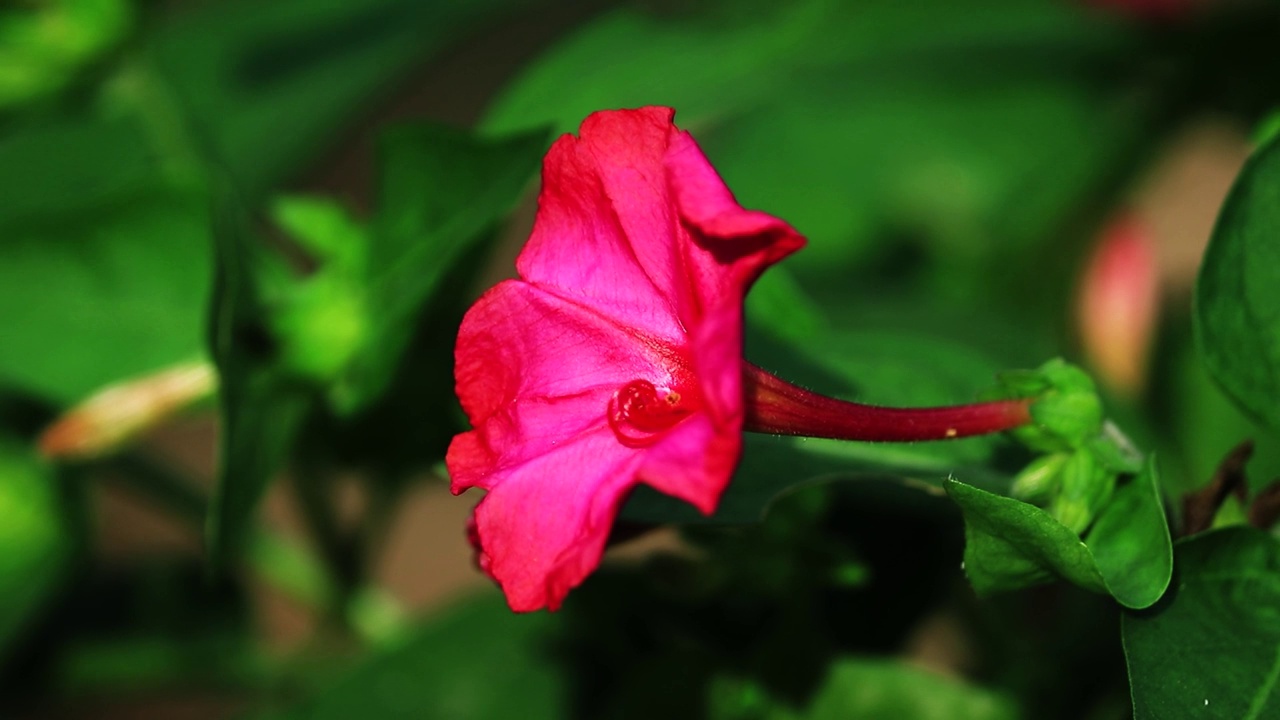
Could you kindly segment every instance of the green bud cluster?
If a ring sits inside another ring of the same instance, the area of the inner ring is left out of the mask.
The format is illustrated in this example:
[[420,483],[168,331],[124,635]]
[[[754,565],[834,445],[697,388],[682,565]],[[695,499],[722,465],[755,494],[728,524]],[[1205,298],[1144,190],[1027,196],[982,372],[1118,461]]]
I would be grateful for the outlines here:
[[1059,522],[1077,533],[1083,533],[1110,499],[1121,476],[1140,472],[1143,457],[1115,425],[1104,419],[1102,402],[1090,375],[1060,359],[1054,359],[1035,371],[1020,371],[1002,375],[996,394],[1005,397],[1036,397],[1030,409],[1033,422],[1010,433],[1026,446],[1043,454],[1034,460],[1015,477],[1011,491],[1013,497],[1043,507]]

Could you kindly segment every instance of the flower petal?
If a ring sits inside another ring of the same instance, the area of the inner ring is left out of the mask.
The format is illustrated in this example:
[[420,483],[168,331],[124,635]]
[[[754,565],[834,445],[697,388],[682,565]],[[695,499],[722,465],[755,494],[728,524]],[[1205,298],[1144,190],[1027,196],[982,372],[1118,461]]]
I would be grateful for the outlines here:
[[513,471],[504,472],[475,510],[475,526],[481,547],[480,566],[501,585],[512,611],[557,610],[566,594],[597,567],[622,500],[633,485],[643,453],[618,444],[608,427],[576,436]]
[[685,289],[675,241],[680,226],[668,191],[664,160],[670,138],[676,133],[668,108],[648,108],[592,114],[580,127],[580,137],[566,135],[557,140],[544,161],[542,189],[533,233],[516,264],[522,278],[567,297],[582,300],[613,316],[621,318],[670,343],[681,343],[684,335],[677,310]]
[[704,308],[727,301],[740,307],[746,291],[763,270],[804,246],[806,240],[786,222],[769,214],[742,208],[688,133],[679,132],[672,138],[666,158],[666,172],[674,201],[689,232],[689,243],[684,249],[689,283],[699,297],[699,304]]
[[661,441],[646,452],[639,473],[641,481],[664,493],[689,502],[707,516],[713,513],[722,494],[730,482],[741,452],[740,429],[728,432],[716,426],[708,414],[698,414],[687,419],[671,430]]
[[664,352],[658,344],[596,313],[521,281],[505,281],[486,293],[464,316],[456,348],[456,392],[474,429],[455,438],[446,457],[455,493],[474,486],[493,488],[496,484],[495,474],[550,451],[571,437],[606,425],[608,402],[620,387],[639,377],[661,385],[670,379]]
[[784,221],[767,214],[742,208],[689,134],[682,131],[673,137],[666,159],[666,170],[674,201],[684,222],[681,249],[687,282],[695,298],[690,304],[698,309],[697,317],[682,318],[690,336],[690,350],[706,407],[721,432],[737,435],[741,431],[742,403],[741,379],[743,308],[746,292],[762,271],[803,246],[806,240]]

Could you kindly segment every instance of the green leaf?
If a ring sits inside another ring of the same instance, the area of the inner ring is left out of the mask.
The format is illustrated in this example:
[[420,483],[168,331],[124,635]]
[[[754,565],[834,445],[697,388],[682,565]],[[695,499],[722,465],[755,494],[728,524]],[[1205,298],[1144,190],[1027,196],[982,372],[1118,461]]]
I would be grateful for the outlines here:
[[754,683],[722,679],[715,682],[710,689],[711,717],[721,720],[766,718],[770,720],[837,720],[848,718],[871,720],[895,720],[906,718],[917,720],[1011,720],[1020,716],[1016,704],[1000,694],[898,661],[863,658],[846,657],[835,660],[828,669],[826,678],[804,707],[797,709],[767,697],[765,689]]
[[498,139],[487,139],[439,125],[417,124],[393,128],[382,136],[379,155],[380,175],[378,206],[373,222],[367,269],[367,293],[371,310],[368,352],[363,353],[349,379],[343,404],[348,411],[358,409],[383,391],[398,365],[412,362],[416,374],[430,374],[444,386],[452,387],[452,352],[435,352],[415,363],[402,356],[416,335],[425,330],[434,344],[454,334],[466,302],[464,295],[473,283],[496,226],[514,206],[534,175],[549,141],[544,131]]
[[25,126],[0,138],[0,196],[6,199],[0,209],[0,218],[5,223],[35,220],[40,218],[73,216],[121,201],[154,188],[160,167],[152,152],[153,148],[143,126],[127,119],[75,119],[50,120]]
[[947,480],[944,486],[948,494],[960,507],[965,519],[965,571],[976,592],[981,595],[1016,589],[1049,581],[1057,576],[1096,592],[1106,592],[1105,583],[1088,549],[1078,535],[1057,521],[1047,512],[1030,504],[986,492],[954,480]]
[[[810,354],[794,341],[780,341],[757,329],[748,333],[747,358],[781,377],[826,395],[875,404],[907,407],[969,402],[995,377],[995,365],[987,358],[962,345],[902,332],[864,332],[856,334],[830,330],[823,333],[820,354]],[[743,460],[711,520],[731,523],[758,522],[774,499],[792,487],[813,482],[866,478],[898,478],[936,487],[947,477],[956,474],[984,487],[1004,490],[1010,481],[996,456],[1012,447],[1004,437],[992,436],[940,442],[904,443],[869,443],[764,435],[745,433]],[[626,518],[646,522],[703,522],[707,519],[685,504],[643,486],[636,491],[623,510]]]
[[272,209],[273,220],[295,240],[317,265],[316,270],[305,277],[296,277],[290,272],[283,272],[271,299],[268,325],[281,344],[280,361],[283,370],[299,379],[324,386],[338,380],[367,341],[369,321],[364,278],[369,241],[367,230],[338,203],[322,198],[289,196],[277,198]]
[[1086,536],[1086,543],[1109,591],[1121,605],[1131,608],[1145,608],[1156,602],[1166,592],[1173,570],[1173,546],[1160,493],[1161,486],[1156,461],[1151,457],[1141,473],[1118,484],[1110,500],[1102,509]]
[[56,480],[49,468],[37,461],[28,449],[9,439],[0,439],[0,548],[4,548],[0,555],[0,659],[4,658],[5,650],[34,612],[39,609],[66,569],[70,556],[69,537],[63,522]]
[[1181,460],[1181,472],[1173,477],[1164,477],[1169,494],[1177,498],[1208,484],[1219,465],[1231,450],[1247,439],[1255,439],[1255,452],[1249,463],[1248,479],[1253,492],[1260,491],[1272,479],[1280,476],[1280,431],[1260,427],[1213,380],[1189,339],[1186,343],[1174,344],[1166,357],[1172,366],[1169,393],[1175,402],[1169,428],[1159,439],[1166,444],[1161,453],[1162,458]]
[[1274,241],[1280,231],[1280,142],[1273,142],[1256,152],[1241,171],[1222,209],[1201,266],[1195,293],[1195,324],[1197,345],[1211,374],[1240,406],[1273,429],[1280,429],[1280,292],[1280,243]]
[[35,100],[60,90],[84,65],[122,40],[132,23],[134,8],[129,0],[77,0],[72,2],[43,3],[31,8],[4,7],[0,12],[0,109]]
[[412,717],[435,717],[453,720],[505,720],[509,718],[562,718],[570,716],[566,679],[560,676],[549,646],[549,632],[559,624],[557,616],[545,614],[511,614],[497,593],[490,593],[454,607],[422,625],[396,647],[373,658],[282,718],[301,720],[364,718],[372,720]]
[[210,580],[199,557],[157,553],[143,562],[117,563],[96,572],[80,572],[68,583],[57,620],[76,629],[61,636],[49,678],[64,697],[135,697],[171,691],[176,687],[262,687],[272,676],[272,662],[253,635],[251,607],[242,583]]
[[347,276],[358,276],[364,272],[369,242],[363,225],[340,204],[326,198],[297,195],[277,197],[272,206],[272,219],[320,265],[322,271],[330,271]]
[[817,305],[803,290],[785,266],[774,266],[761,276],[752,287],[746,299],[745,314],[751,324],[772,336],[796,345],[802,345],[828,331],[828,324]]
[[269,3],[241,0],[206,4],[179,14],[153,37],[149,61],[179,96],[183,109],[207,144],[210,153],[221,161],[249,197],[257,196],[285,179],[350,121],[367,110],[371,101],[384,95],[423,59],[457,41],[467,27],[518,0],[443,0],[425,3],[412,0],[275,0]]
[[209,245],[205,201],[191,192],[154,187],[92,208],[62,213],[49,205],[47,212],[0,224],[0,316],[4,316],[5,352],[0,353],[0,381],[61,404],[80,399],[107,383],[201,357],[201,327],[209,285]]
[[206,201],[193,185],[173,182],[143,126],[128,119],[67,118],[16,126],[0,145],[0,275],[0,311],[10,352],[0,353],[0,383],[15,386],[46,401],[65,404],[80,399],[108,383],[201,357],[201,327],[211,272]]
[[1184,539],[1175,546],[1176,575],[1171,590],[1157,605],[1144,611],[1124,613],[1122,631],[1131,685],[1135,720],[1217,717],[1256,720],[1280,715],[1280,578],[1280,541],[1251,528],[1229,528]]
[[958,49],[1004,43],[1038,47],[1077,42],[1086,36],[1092,44],[1107,44],[1113,39],[1086,16],[1069,9],[1016,0],[995,2],[980,17],[948,2],[931,2],[924,8],[883,0],[852,5],[812,0],[752,15],[749,19],[697,16],[672,19],[649,17],[628,8],[605,14],[556,46],[525,70],[490,109],[483,127],[500,132],[552,123],[558,132],[571,131],[589,113],[602,108],[663,104],[679,108],[681,122],[689,127],[708,124],[763,104],[831,68],[862,62],[873,63],[882,72],[920,53],[939,52],[948,57]]
[[1104,505],[1084,539],[1042,509],[1014,499],[998,496],[953,480],[945,482],[946,491],[961,508],[966,524],[965,570],[976,592],[986,594],[1022,588],[1060,577],[1088,589],[1112,595],[1121,605],[1131,608],[1148,607],[1160,598],[1169,584],[1172,568],[1171,542],[1162,505],[1155,462],[1151,458],[1141,474],[1120,481],[1109,501]]
[[232,634],[215,627],[200,635],[174,637],[170,634],[160,633],[130,635],[118,630],[116,638],[77,643],[67,651],[59,666],[59,687],[67,696],[160,694],[176,687],[204,686],[225,687],[250,687],[264,685],[272,670],[270,658],[252,642],[250,633]]

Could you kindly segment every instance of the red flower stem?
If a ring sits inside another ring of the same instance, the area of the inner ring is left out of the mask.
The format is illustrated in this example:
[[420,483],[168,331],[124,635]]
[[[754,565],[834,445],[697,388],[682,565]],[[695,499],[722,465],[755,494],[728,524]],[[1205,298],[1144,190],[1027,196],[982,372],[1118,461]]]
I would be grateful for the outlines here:
[[954,406],[919,408],[891,408],[848,402],[816,394],[787,382],[749,363],[743,362],[744,393],[746,400],[745,430],[763,433],[860,441],[901,442],[949,439],[1004,431],[1029,423],[1031,419],[1029,408],[1034,398],[1013,399]]

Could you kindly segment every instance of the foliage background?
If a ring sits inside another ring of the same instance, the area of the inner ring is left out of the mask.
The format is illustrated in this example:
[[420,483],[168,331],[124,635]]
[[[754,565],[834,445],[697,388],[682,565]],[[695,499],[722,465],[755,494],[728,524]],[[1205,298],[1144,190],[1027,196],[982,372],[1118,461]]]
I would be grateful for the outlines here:
[[[474,499],[449,497],[441,480],[441,450],[462,422],[452,400],[449,362],[456,319],[476,293],[507,273],[531,222],[537,163],[549,140],[597,108],[672,104],[743,203],[789,219],[811,245],[764,279],[749,298],[748,357],[794,382],[868,402],[905,405],[969,401],[999,372],[1061,356],[1090,366],[1074,302],[1090,248],[1119,214],[1134,216],[1157,245],[1161,306],[1139,389],[1117,387],[1095,366],[1110,415],[1160,460],[1160,483],[1174,508],[1246,437],[1256,441],[1247,476],[1256,493],[1280,473],[1273,398],[1279,353],[1257,326],[1233,330],[1214,307],[1274,308],[1266,233],[1251,244],[1252,297],[1224,260],[1195,346],[1191,285],[1229,183],[1274,126],[1280,10],[1268,2],[1075,3],[1061,0],[706,2],[311,0],[160,2],[47,0],[0,8],[0,714],[28,717],[1100,717],[1265,716],[1275,689],[1277,555],[1272,537],[1238,527],[1178,546],[1175,590],[1152,612],[1123,614],[1112,600],[1062,583],[978,600],[962,574],[963,517],[938,489],[947,475],[1000,494],[1029,456],[1005,438],[891,447],[756,437],[714,524],[652,494],[637,493],[623,515],[626,523],[677,523],[623,545],[558,615],[513,616],[471,565],[462,527]],[[142,424],[141,433],[89,458],[50,460],[36,451],[42,429],[100,388],[189,362],[217,364],[221,395],[184,398],[187,414],[140,419],[131,405],[105,425]],[[1259,153],[1214,241],[1270,226],[1271,154]],[[1239,648],[1206,673],[1204,648],[1227,632]],[[1228,500],[1217,522],[1243,523],[1246,507]],[[1196,579],[1222,572],[1226,590]]]

